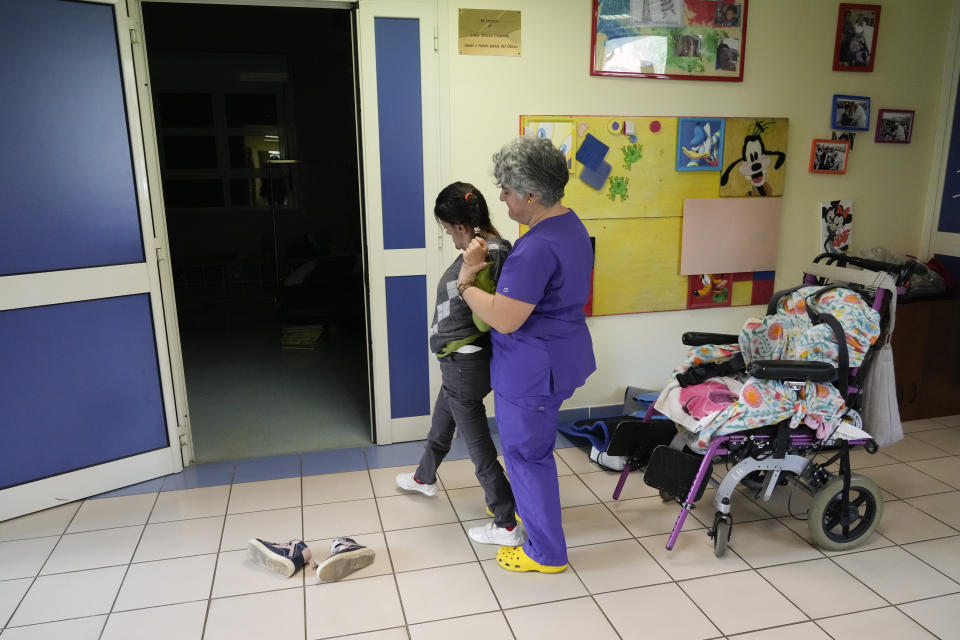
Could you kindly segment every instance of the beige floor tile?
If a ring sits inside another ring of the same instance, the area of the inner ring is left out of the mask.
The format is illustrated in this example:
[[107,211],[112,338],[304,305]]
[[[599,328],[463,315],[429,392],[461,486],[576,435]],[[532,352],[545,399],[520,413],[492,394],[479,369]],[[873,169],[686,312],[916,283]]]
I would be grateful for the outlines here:
[[579,477],[575,475],[565,475],[558,478],[560,493],[560,500],[562,508],[593,504],[601,502]]
[[111,614],[104,629],[102,640],[128,640],[132,638],[139,640],[200,640],[207,608],[207,601],[199,601],[132,611],[120,612]]
[[405,627],[396,627],[396,628],[380,630],[367,633],[356,634],[352,634],[348,636],[340,636],[345,640],[409,640],[409,636]]
[[82,504],[82,500],[0,522],[0,542],[37,537],[57,536],[62,534]]
[[400,572],[471,562],[477,560],[467,536],[459,523],[446,524],[390,531],[386,532],[385,537],[390,549],[395,571]]
[[876,530],[887,538],[900,545],[930,539],[957,535],[958,531],[942,523],[904,501],[900,500],[885,503],[883,516]]
[[882,448],[881,452],[902,462],[906,462],[941,457],[949,454],[937,447],[931,445],[917,437],[918,434],[905,436],[904,439],[892,445]]
[[879,609],[819,620],[816,622],[835,640],[862,640],[866,638],[873,640],[919,640],[934,639],[936,638],[894,607]]
[[567,546],[571,547],[630,538],[633,537],[630,533],[603,504],[595,504],[562,509],[562,524]]
[[895,547],[838,556],[834,561],[893,605],[919,599],[932,597],[960,591],[960,584],[952,581],[902,549]]
[[821,558],[823,554],[775,518],[757,521],[737,524],[733,527],[729,547],[754,568]]
[[806,616],[753,570],[736,573],[707,577],[681,582],[680,586],[725,635],[729,635],[808,620]]
[[233,483],[227,513],[234,514],[293,507],[301,505],[301,481],[300,477],[273,480],[241,483]]
[[888,605],[885,601],[829,559],[787,564],[762,569],[758,572],[811,618],[834,616]]
[[783,626],[732,636],[736,640],[830,640],[830,636],[812,622],[803,623]]
[[448,496],[452,503],[457,516],[461,521],[487,518],[484,492],[479,486],[448,490],[447,491]]
[[569,551],[569,562],[591,594],[645,586],[658,583],[669,582],[671,578],[636,540],[631,539],[572,548]]
[[61,539],[47,561],[41,573],[49,574],[127,564],[131,561],[144,527],[134,526],[64,535]]
[[514,636],[511,632],[502,612],[493,612],[432,622],[410,625],[410,640],[449,640],[453,638],[460,640],[514,640]]
[[946,596],[900,605],[898,608],[935,635],[941,640],[960,640],[960,629],[958,611],[960,611],[960,594]]
[[121,566],[45,576],[37,578],[9,622],[9,626],[18,626],[108,613],[128,567]]
[[489,517],[481,519],[460,522],[465,534],[468,539],[468,541],[477,557],[480,561],[491,559],[496,557],[499,547],[498,545],[488,544],[481,544],[469,539],[468,530],[473,527],[482,526],[492,521]]
[[[311,540],[333,538],[345,535],[349,532],[357,534],[375,532],[382,529],[375,499],[366,499],[354,501],[307,506],[303,507],[303,525],[305,538]],[[292,537],[288,535],[286,539]]]
[[955,529],[960,529],[960,491],[952,491],[954,492],[912,498],[906,501],[914,506],[931,515]]
[[[659,496],[608,502],[605,504],[621,522],[627,527],[631,534],[637,537],[643,537],[671,532],[680,512],[680,506],[674,502],[664,502]],[[687,531],[704,528],[701,522],[695,518],[687,517],[684,522],[682,531]]]
[[624,640],[701,640],[720,636],[719,631],[675,583],[595,595],[596,601]]
[[268,638],[272,640],[304,640],[304,593],[302,589],[290,589],[210,600],[203,640],[260,640]]
[[[394,569],[391,563],[391,557],[383,532],[362,533],[345,535],[359,544],[374,550],[375,554],[374,560],[371,565],[355,571],[342,578],[342,580],[352,580],[389,574],[393,573]],[[325,539],[316,541],[308,541],[313,555],[313,561],[318,564],[330,557],[332,539]],[[306,570],[305,579],[307,586],[317,583],[316,566],[312,563]]]
[[205,600],[209,597],[217,556],[209,555],[188,557],[134,564],[130,565],[113,610],[128,610],[200,600]]
[[60,539],[57,535],[52,537],[34,538],[10,541],[0,543],[0,581],[37,576]]
[[948,416],[933,418],[933,420],[943,425],[950,427],[960,427],[960,415],[951,415],[953,416]]
[[134,562],[139,562],[212,553],[216,553],[219,548],[225,517],[213,517],[149,524],[145,527],[134,557]]
[[[374,491],[375,497],[383,497],[403,495],[422,495],[400,489],[396,483],[396,476],[401,473],[409,473],[416,470],[417,465],[404,465],[406,466],[375,469],[369,469],[371,481]],[[443,490],[445,487],[442,476],[438,476],[437,485],[439,490]],[[437,472],[443,472],[443,468],[449,463],[445,462]],[[457,461],[450,461],[450,464],[456,464]]]
[[445,492],[439,492],[435,497],[429,497],[418,494],[378,498],[376,500],[383,526],[384,531],[456,522],[457,517]]
[[157,499],[157,492],[137,495],[85,500],[68,527],[65,533],[75,533],[110,528],[145,524]]
[[33,582],[33,578],[25,578],[0,581],[0,630],[4,627],[13,612],[19,604],[23,596],[30,587]]
[[589,459],[589,448],[585,449],[578,447],[556,449],[557,454],[573,472],[579,474],[595,472],[600,469],[598,465]]
[[918,432],[944,428],[944,423],[940,422],[941,419],[919,419],[917,420],[906,421],[902,422],[902,427],[904,434],[912,434]]
[[507,610],[505,614],[517,640],[540,640],[546,638],[553,640],[581,640],[586,637],[595,640],[616,640],[620,638],[592,598],[580,598]]
[[912,436],[917,439],[952,455],[960,455],[960,430],[945,428],[917,433]]
[[374,494],[368,470],[308,476],[302,478],[303,505],[308,505],[373,498]]
[[575,473],[558,453],[559,450],[554,450],[554,457],[557,469],[558,476],[563,476],[570,475]]
[[955,488],[960,489],[960,457],[952,457],[940,458],[929,460],[908,463],[913,467]]
[[[588,473],[580,473],[580,478],[603,503],[613,501],[613,494],[620,476],[620,472],[601,470]],[[654,496],[660,495],[658,490],[644,483],[642,473],[635,471],[628,475],[619,499],[622,500]]]
[[681,531],[673,550],[667,550],[665,546],[668,540],[668,535],[653,536],[641,538],[640,542],[647,550],[671,576],[675,580],[682,580],[726,573],[748,569],[749,565],[734,552],[729,549],[722,558],[715,557],[712,541],[702,529],[689,532]]
[[404,625],[404,618],[394,576],[378,576],[359,580],[351,580],[306,587],[307,632],[306,639],[311,640],[389,629]]
[[181,490],[161,492],[150,518],[150,523],[206,517],[221,516],[226,514],[231,487],[227,485]]
[[[734,524],[772,518],[773,516],[746,495],[735,490],[732,495],[731,514]],[[716,510],[715,500],[716,489],[708,488],[704,493],[701,499],[696,503],[696,508],[690,513],[706,527],[713,527]]]
[[443,486],[446,490],[459,489],[470,487],[479,487],[479,482],[476,477],[475,472],[475,466],[472,460],[468,458],[467,459],[444,461],[438,469],[438,475],[442,481]]
[[99,640],[107,615],[96,616],[43,624],[13,628],[9,628],[2,633],[3,640],[61,640],[69,638],[71,640]]
[[[840,551],[832,551],[818,548],[818,550],[828,557],[892,546],[894,543],[875,531],[867,539],[862,541],[859,545]],[[809,531],[809,526],[807,520],[800,520],[796,518],[788,516],[788,517],[779,518],[780,522],[788,527],[810,544],[814,544]]]
[[220,548],[221,552],[247,548],[248,539],[256,537],[270,541],[288,541],[295,538],[302,538],[302,523],[306,516],[302,512],[302,507],[230,515],[226,517]]
[[556,574],[545,574],[534,572],[516,572],[508,571],[499,566],[495,560],[483,560],[481,565],[503,609],[513,608],[589,595],[575,572],[569,570]]
[[747,497],[765,512],[777,517],[793,515],[805,515],[813,498],[794,484],[783,486],[778,486],[771,495],[769,500],[764,501],[760,498],[755,498],[755,493],[741,486],[737,492]]
[[897,463],[897,459],[878,451],[872,454],[868,452],[862,447],[858,447],[850,451],[850,460],[852,469],[857,470]]
[[397,574],[396,579],[408,624],[413,624],[454,617],[494,611],[500,608],[480,567],[475,561],[465,564],[434,568]]
[[901,499],[955,490],[950,486],[945,484],[906,464],[892,465],[872,468],[865,475],[870,478],[881,488]]
[[904,549],[951,578],[955,581],[960,582],[960,536],[951,537],[905,545]]
[[299,587],[303,587],[306,573],[311,567],[297,571],[290,577],[286,577],[265,568],[253,561],[248,549],[221,552],[217,561],[211,598],[219,598]]

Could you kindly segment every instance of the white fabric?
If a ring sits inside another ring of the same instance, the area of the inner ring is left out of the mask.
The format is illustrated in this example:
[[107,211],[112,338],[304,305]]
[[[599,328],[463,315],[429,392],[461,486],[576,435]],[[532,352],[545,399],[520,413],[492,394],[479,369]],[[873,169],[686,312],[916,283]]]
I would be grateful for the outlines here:
[[903,439],[903,432],[896,395],[894,363],[892,347],[887,343],[877,351],[870,366],[864,388],[864,421],[868,430],[873,438],[880,447],[888,446]]

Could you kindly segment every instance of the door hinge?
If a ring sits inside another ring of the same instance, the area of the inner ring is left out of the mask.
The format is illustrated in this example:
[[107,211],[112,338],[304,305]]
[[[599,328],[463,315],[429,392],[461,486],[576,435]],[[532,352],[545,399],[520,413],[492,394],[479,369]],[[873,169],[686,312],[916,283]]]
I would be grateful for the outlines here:
[[435,53],[439,52],[439,39],[437,35],[434,35],[433,39],[434,41],[434,49]]
[[131,44],[137,44],[138,42],[137,33],[135,29],[130,29],[129,32],[130,40]]
[[155,247],[156,254],[156,258],[158,262],[162,261],[164,259],[163,248],[158,246],[159,247]]

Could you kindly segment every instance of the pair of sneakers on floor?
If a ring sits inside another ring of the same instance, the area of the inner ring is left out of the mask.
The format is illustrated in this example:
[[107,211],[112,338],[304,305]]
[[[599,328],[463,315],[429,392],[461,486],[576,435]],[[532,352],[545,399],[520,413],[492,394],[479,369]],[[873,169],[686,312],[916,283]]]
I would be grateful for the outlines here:
[[[511,547],[521,546],[526,541],[526,537],[520,525],[518,517],[518,524],[511,528],[498,527],[493,521],[483,526],[473,527],[468,530],[469,537],[476,542],[483,544],[494,544]],[[438,491],[436,483],[431,484],[423,483],[415,477],[415,472],[397,474],[396,483],[399,488],[408,491],[416,491],[430,497],[435,496]],[[488,508],[488,514],[493,515]]]
[[[310,562],[312,558],[311,550],[304,542],[296,539],[285,543],[270,542],[256,538],[248,540],[248,549],[253,560],[258,564],[275,573],[289,577],[302,567]],[[319,582],[332,582],[338,580],[352,572],[370,565],[374,561],[375,553],[372,549],[358,544],[351,538],[342,537],[334,539],[331,544],[331,554],[327,559],[317,563],[316,575]]]

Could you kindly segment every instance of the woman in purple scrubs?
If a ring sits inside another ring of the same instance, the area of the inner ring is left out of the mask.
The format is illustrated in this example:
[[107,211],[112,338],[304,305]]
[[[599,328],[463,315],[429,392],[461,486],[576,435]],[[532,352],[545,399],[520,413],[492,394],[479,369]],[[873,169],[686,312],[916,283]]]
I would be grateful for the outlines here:
[[565,156],[546,139],[521,137],[506,145],[493,156],[495,177],[501,188],[500,200],[506,203],[510,218],[530,228],[517,242],[505,262],[494,295],[473,286],[475,275],[485,265],[486,248],[482,238],[475,238],[465,252],[458,282],[459,293],[477,316],[492,326],[491,382],[495,395],[495,411],[507,471],[529,540],[521,547],[500,547],[497,562],[510,571],[562,572],[567,566],[567,551],[562,527],[557,470],[553,454],[559,408],[596,368],[592,345],[583,309],[590,292],[593,251],[587,230],[574,212],[560,203],[569,175]]

